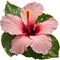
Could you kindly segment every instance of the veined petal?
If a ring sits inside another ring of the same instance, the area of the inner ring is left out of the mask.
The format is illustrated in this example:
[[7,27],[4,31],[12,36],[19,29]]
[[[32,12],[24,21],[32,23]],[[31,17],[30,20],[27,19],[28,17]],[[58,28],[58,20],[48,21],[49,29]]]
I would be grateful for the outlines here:
[[13,35],[23,34],[23,29],[24,31],[23,27],[24,29],[24,25],[21,20],[18,16],[15,16],[11,14],[10,14],[6,15],[6,16],[2,18],[1,23],[2,30],[4,30],[4,31],[9,33]]
[[52,42],[50,37],[46,35],[38,35],[34,36],[30,36],[30,38],[31,38],[33,42],[30,46],[31,46],[34,52],[45,55],[48,53],[52,46]]
[[21,16],[23,21],[27,26],[27,20],[25,12],[27,10],[31,11],[30,12],[30,14],[29,15],[31,16],[29,17],[30,19],[29,18],[30,22],[36,23],[35,22],[39,15],[41,15],[43,10],[44,10],[42,5],[39,3],[33,2],[28,4],[24,7],[23,8],[21,11]]
[[51,32],[54,32],[52,31],[56,29],[58,25],[57,21],[53,18],[51,18],[46,21],[42,23],[36,25],[36,29],[37,27],[41,30],[37,33],[40,34],[51,34]]
[[29,37],[27,36],[17,36],[12,40],[12,44],[11,47],[10,52],[16,54],[22,54],[27,48],[31,43],[31,41]]

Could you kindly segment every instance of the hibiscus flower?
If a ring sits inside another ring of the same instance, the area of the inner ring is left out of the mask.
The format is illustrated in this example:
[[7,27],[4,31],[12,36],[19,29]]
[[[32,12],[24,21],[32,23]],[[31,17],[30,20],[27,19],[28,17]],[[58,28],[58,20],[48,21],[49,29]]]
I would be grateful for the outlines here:
[[1,23],[2,30],[4,30],[4,32],[7,32],[12,35],[16,35],[16,37],[12,40],[11,45],[11,47],[10,52],[16,54],[21,54],[25,51],[26,51],[28,46],[30,46],[33,50],[34,52],[45,55],[48,53],[52,46],[52,41],[49,35],[50,34],[52,33],[50,32],[54,32],[52,31],[56,29],[58,24],[56,20],[52,17],[45,21],[44,22],[35,24],[36,21],[38,17],[39,16],[43,13],[42,12],[44,9],[42,5],[38,3],[34,2],[31,3],[27,4],[26,6],[22,8],[20,12],[21,18],[17,16],[10,14],[8,14],[2,18]]

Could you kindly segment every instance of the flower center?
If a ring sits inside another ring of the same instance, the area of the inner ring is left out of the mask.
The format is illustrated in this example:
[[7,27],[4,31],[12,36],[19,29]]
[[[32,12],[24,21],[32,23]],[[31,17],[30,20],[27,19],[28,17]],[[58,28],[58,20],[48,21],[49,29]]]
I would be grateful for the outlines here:
[[30,31],[29,33],[28,28],[25,28],[25,32],[28,36],[33,35],[35,35],[36,31],[34,30],[34,26],[32,25],[30,25]]

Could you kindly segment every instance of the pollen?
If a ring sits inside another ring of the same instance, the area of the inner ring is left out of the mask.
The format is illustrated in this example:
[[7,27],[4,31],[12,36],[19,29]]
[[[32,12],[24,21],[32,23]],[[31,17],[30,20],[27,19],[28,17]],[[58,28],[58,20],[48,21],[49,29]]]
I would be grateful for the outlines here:
[[31,11],[28,9],[26,9],[25,11],[26,19],[28,16],[30,20],[31,18]]
[[27,12],[28,12],[30,16],[31,12],[29,9],[26,9],[25,13],[27,14]]

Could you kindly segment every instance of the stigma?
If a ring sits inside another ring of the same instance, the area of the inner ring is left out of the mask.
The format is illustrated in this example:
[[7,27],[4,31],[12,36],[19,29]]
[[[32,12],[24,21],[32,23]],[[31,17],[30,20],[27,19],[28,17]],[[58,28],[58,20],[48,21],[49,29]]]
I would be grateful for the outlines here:
[[30,34],[30,22],[29,24],[31,16],[31,11],[28,9],[26,9],[25,13],[26,13],[27,25],[27,27]]

